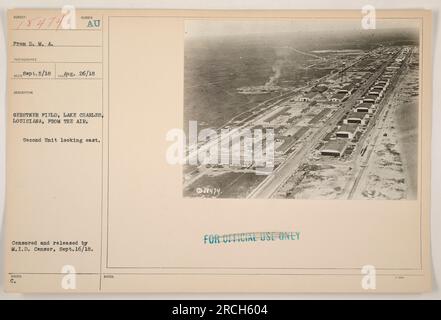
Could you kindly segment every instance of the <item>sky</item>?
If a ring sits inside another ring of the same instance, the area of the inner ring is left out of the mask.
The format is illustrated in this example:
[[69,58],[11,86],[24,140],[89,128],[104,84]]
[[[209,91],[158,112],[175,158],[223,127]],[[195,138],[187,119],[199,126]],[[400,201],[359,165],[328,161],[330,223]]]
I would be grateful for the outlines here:
[[[208,20],[201,19],[197,20],[186,20],[185,25],[186,37],[199,37],[232,35],[253,34],[259,34],[285,32],[293,32],[310,31],[314,32],[325,31],[329,32],[348,31],[352,30],[357,31],[363,30],[360,19],[330,20],[282,20],[268,20],[264,21],[260,20],[216,20],[212,19]],[[388,19],[376,19],[376,29],[418,28],[418,20]]]

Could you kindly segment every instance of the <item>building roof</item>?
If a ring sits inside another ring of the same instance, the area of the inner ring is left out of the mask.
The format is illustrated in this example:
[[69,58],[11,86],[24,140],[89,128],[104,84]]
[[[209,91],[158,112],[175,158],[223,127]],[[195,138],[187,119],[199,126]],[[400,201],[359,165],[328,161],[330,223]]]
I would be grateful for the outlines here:
[[367,116],[366,113],[360,112],[352,112],[348,114],[347,118],[350,119],[363,119]]
[[358,129],[358,125],[356,124],[344,124],[335,132],[342,132],[354,134],[357,130]]
[[365,98],[362,99],[374,99],[374,100],[378,98],[376,95],[373,95],[369,94],[363,97]]
[[347,143],[345,140],[330,140],[322,147],[321,151],[329,151],[342,153],[345,150]]
[[374,104],[370,102],[364,102],[360,104],[355,106],[357,108],[370,108],[374,106]]

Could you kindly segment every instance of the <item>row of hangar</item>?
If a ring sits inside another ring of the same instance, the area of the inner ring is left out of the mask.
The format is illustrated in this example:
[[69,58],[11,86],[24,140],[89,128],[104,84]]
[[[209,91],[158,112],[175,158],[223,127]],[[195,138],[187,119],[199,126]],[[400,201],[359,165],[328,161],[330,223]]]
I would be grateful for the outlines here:
[[364,94],[358,99],[356,104],[343,120],[343,124],[335,131],[335,135],[336,139],[329,140],[322,148],[320,151],[321,155],[330,156],[341,157],[349,145],[348,141],[353,139],[363,126],[367,125],[369,118],[377,111],[377,105],[384,96],[385,92],[390,84],[392,78],[396,71],[395,65],[393,68],[386,68],[386,70]]

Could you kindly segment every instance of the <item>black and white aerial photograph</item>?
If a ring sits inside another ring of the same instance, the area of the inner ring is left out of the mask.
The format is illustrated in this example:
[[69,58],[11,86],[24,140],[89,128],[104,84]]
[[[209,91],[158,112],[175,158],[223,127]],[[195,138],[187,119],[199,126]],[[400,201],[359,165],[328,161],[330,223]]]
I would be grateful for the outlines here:
[[416,200],[418,192],[419,107],[420,103],[419,70],[419,23],[415,20],[391,19],[378,20],[375,29],[364,29],[358,19],[241,20],[200,20],[185,21],[185,37],[183,126],[186,137],[185,162],[183,168],[183,196],[191,198],[224,198],[295,199]]

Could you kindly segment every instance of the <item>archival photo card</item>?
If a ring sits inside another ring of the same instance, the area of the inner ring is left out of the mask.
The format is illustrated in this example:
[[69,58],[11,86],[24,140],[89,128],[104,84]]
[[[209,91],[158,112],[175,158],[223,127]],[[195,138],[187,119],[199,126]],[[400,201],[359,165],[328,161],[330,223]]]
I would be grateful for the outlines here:
[[71,9],[69,15],[57,9],[16,9],[8,11],[7,126],[6,161],[7,165],[3,281],[8,292],[70,292],[277,293],[306,292],[414,293],[432,290],[430,237],[432,62],[432,12],[428,10],[376,10],[368,21],[361,10],[277,10],[273,11],[145,10]]

